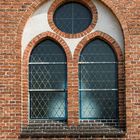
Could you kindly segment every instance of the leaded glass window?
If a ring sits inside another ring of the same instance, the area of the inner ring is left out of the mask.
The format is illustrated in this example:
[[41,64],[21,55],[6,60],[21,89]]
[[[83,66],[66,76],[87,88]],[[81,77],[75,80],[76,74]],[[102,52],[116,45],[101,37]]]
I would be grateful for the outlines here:
[[79,86],[80,106],[80,119],[88,119],[113,120],[111,119],[116,120],[118,119],[118,92],[117,75],[117,71],[118,69],[117,64],[117,60],[114,52],[109,44],[108,44],[104,41],[99,39],[95,39],[86,45],[84,49],[82,51],[80,56],[79,65]]
[[62,120],[66,120],[67,116],[67,108],[66,104],[67,100],[67,95],[66,91],[67,87],[67,78],[66,73],[67,69],[66,64],[66,56],[64,51],[59,44],[49,39],[46,39],[37,45],[32,51],[30,56],[29,65],[29,84],[30,104],[30,118],[33,119],[43,119]]
[[92,21],[92,14],[90,10],[86,7],[80,3],[74,2],[69,2],[67,3],[66,3],[57,8],[54,14],[53,19],[56,26],[63,32],[74,34],[77,33],[84,31],[91,23]]

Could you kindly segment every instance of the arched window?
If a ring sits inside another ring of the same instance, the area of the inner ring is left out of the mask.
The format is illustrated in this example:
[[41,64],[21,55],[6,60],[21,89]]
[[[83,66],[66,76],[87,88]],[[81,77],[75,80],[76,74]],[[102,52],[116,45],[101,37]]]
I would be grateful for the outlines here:
[[88,43],[82,51],[80,56],[79,65],[79,85],[80,105],[80,119],[85,119],[102,120],[107,121],[111,120],[117,121],[118,119],[118,75],[118,67],[116,55],[113,50],[109,44],[102,40],[97,38]]
[[38,44],[32,51],[30,56],[29,65],[29,84],[30,104],[30,118],[33,119],[41,119],[62,120],[66,120],[67,116],[67,106],[66,104],[67,100],[66,96],[67,96],[66,92],[67,86],[67,78],[66,73],[67,69],[66,64],[66,56],[64,51],[59,44],[49,39],[46,39]]

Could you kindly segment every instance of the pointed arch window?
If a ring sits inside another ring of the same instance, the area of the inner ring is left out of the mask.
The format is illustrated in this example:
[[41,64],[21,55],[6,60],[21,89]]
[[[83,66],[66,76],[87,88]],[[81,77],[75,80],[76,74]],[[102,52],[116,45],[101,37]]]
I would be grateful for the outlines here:
[[80,119],[86,119],[103,120],[107,121],[111,120],[117,121],[118,119],[118,75],[118,67],[116,55],[115,53],[109,44],[102,40],[97,38],[88,43],[82,51],[80,55],[79,66],[79,83],[80,113]]
[[67,87],[67,75],[66,73],[67,69],[66,60],[66,56],[64,51],[59,44],[50,39],[46,39],[39,43],[32,51],[30,56],[29,65],[29,84],[30,104],[30,118],[33,119],[42,119],[57,120],[61,120],[65,121],[67,118],[67,95],[66,91]]

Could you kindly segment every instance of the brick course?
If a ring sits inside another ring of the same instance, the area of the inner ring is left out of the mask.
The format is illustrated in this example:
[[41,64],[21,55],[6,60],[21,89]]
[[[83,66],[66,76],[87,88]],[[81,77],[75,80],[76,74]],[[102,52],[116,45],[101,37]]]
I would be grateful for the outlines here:
[[[26,106],[27,102],[23,99],[27,99],[27,95],[23,96],[22,94],[27,90],[27,82],[25,73],[27,72],[27,68],[22,70],[22,67],[27,66],[27,63],[23,64],[21,56],[21,42],[22,34],[25,24],[30,16],[39,6],[43,4],[47,0],[1,0],[0,3],[0,42],[1,42],[0,49],[0,139],[7,139],[5,140],[17,139],[21,137],[21,127],[28,122],[27,117],[27,108]],[[84,139],[97,139],[118,140],[122,139],[123,140],[140,139],[140,87],[139,89],[140,83],[140,63],[139,59],[140,51],[140,0],[101,0],[105,5],[109,7],[116,16],[121,24],[124,35],[125,45],[125,99],[124,99],[126,106],[126,130],[125,134],[121,135],[111,136],[102,136],[94,135],[88,136],[84,135],[78,136],[73,136],[69,137],[69,135],[61,136],[58,138],[53,137],[45,138],[43,139],[63,139],[67,140]],[[73,61],[72,60],[71,55],[65,44],[57,35],[49,33],[45,33],[35,39],[29,46],[33,47],[38,39],[38,41],[43,37],[50,36],[53,38],[57,37],[60,42],[64,45],[69,57],[69,62]],[[69,76],[69,87],[72,86],[75,95],[68,98],[71,100],[77,98],[77,92],[78,85],[75,85],[76,80]],[[73,115],[79,109],[75,107],[74,112],[69,111],[70,117],[68,121],[70,126],[74,123],[74,127],[79,123],[76,116],[72,119],[70,119]],[[70,75],[74,75],[73,71],[77,72],[78,67],[76,62],[69,63],[68,67],[70,67],[69,71]],[[71,104],[78,104],[76,101]],[[73,66],[75,69],[71,70]],[[73,59],[74,62],[77,59]],[[72,106],[69,104],[69,108]],[[77,128],[72,128],[75,130]],[[76,74],[75,77],[77,79]],[[20,74],[23,73],[23,75]]]

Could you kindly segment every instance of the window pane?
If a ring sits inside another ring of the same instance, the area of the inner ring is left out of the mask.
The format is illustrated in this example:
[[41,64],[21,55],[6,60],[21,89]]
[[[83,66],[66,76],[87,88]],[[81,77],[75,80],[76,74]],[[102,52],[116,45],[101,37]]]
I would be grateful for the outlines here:
[[28,85],[30,85],[30,89],[66,89],[66,65],[58,64],[60,65],[55,64],[57,65],[52,64],[46,65],[42,64],[38,65],[40,64],[36,65],[30,65],[29,69],[30,73],[29,76],[30,74],[29,80],[30,84]]
[[70,5],[72,5],[72,10],[73,18],[76,19],[88,19],[88,17],[91,22],[92,16],[92,15],[89,9],[83,5],[79,3],[74,2]]
[[54,15],[54,19],[71,19],[72,17],[71,10],[72,12],[72,4],[68,3],[66,4],[64,4],[57,8],[57,9]]
[[73,23],[72,20],[68,18],[69,19],[54,19],[54,21],[57,27],[59,27],[59,29],[63,32],[72,33],[73,32],[72,29],[73,31],[72,25],[73,27]]
[[80,80],[80,87],[83,89],[116,89],[117,87],[117,74],[116,76],[117,70],[117,65],[115,64],[83,64],[79,66],[79,70],[80,74],[79,76]]
[[66,93],[64,92],[30,92],[30,109],[31,113],[30,111],[31,117],[33,119],[52,119],[65,120],[66,118]]
[[116,106],[117,102],[117,92],[115,91],[96,91],[92,92],[81,92],[81,109],[82,107],[81,114],[81,118],[86,119],[116,119],[117,115],[117,110]]
[[73,22],[73,26],[74,28],[73,29],[73,33],[81,32],[86,29],[87,29],[90,23],[91,23],[90,19],[86,18],[87,19],[81,19],[83,18],[79,19],[75,19]]

